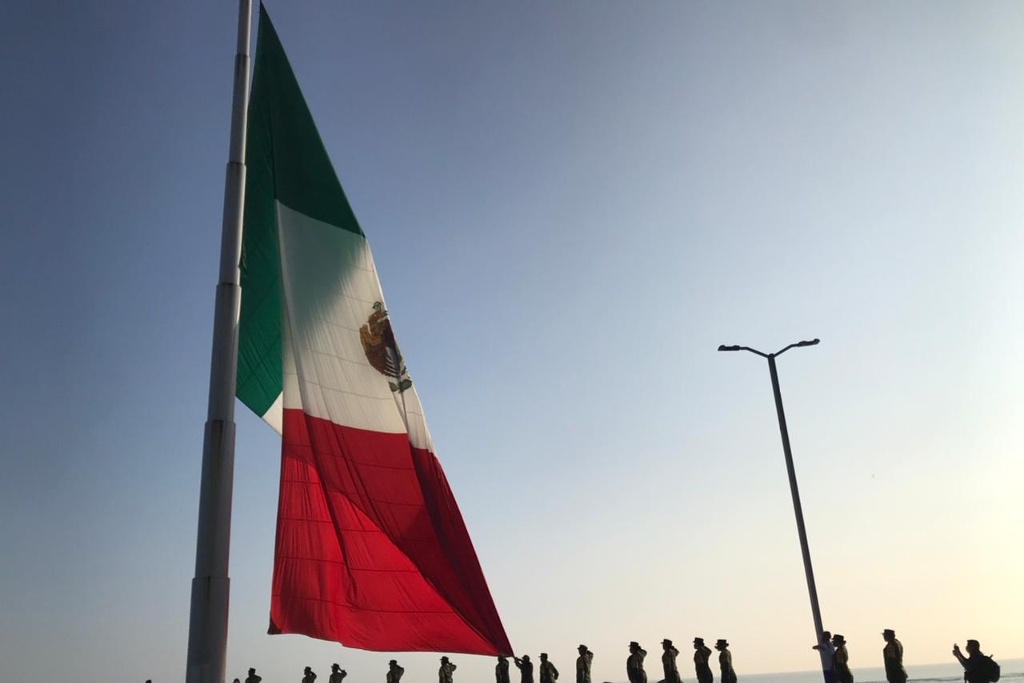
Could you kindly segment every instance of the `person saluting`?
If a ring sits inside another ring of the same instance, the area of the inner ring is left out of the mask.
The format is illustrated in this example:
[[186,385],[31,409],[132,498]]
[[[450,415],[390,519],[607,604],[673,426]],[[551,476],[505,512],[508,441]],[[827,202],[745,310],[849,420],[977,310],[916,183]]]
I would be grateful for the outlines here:
[[579,655],[576,661],[576,683],[591,683],[591,667],[593,658],[593,654],[585,644],[579,644],[578,649]]
[[647,653],[636,641],[631,641],[629,645],[630,654],[626,662],[627,675],[629,683],[647,683],[647,676],[644,667],[644,659]]

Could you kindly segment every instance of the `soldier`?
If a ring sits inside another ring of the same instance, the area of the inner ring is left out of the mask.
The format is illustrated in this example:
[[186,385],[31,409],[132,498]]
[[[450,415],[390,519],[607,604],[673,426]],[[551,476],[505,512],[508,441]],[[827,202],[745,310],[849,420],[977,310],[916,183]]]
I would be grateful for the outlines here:
[[729,643],[724,639],[718,639],[714,648],[720,651],[719,659],[721,674],[720,683],[737,683],[737,677],[733,667],[731,654],[728,649]]
[[846,646],[845,638],[839,634],[835,634],[832,640],[835,650],[833,657],[834,667],[838,683],[854,683],[854,678],[848,664],[849,655]]
[[440,660],[440,665],[438,673],[439,679],[439,683],[453,683],[453,672],[458,668],[455,664],[450,662],[448,656],[442,656]]
[[386,674],[386,683],[400,683],[402,677],[404,673],[405,669],[398,664],[396,659],[391,659],[388,664],[389,668]]
[[246,679],[245,678],[245,683],[261,683],[262,677],[256,674],[255,668],[251,667],[248,671],[248,675]]
[[695,671],[698,683],[713,683],[713,674],[710,667],[709,658],[712,652],[710,648],[707,648],[702,638],[696,637],[693,642]]
[[554,683],[558,680],[559,672],[552,662],[549,661],[547,653],[541,653],[540,656],[539,679],[540,683]]
[[507,657],[503,656],[498,656],[495,671],[496,683],[510,683],[509,668],[509,663]]
[[676,659],[679,653],[678,649],[674,647],[671,639],[663,639],[662,643],[663,649],[662,660],[664,676],[664,683],[681,683],[681,678],[678,671]]
[[329,677],[329,683],[342,683],[343,679],[347,676],[347,671],[340,669],[340,667],[337,663],[333,663],[331,668],[333,673]]
[[386,683],[400,683],[402,676],[404,673],[404,668],[398,665],[396,660],[393,659],[389,661],[389,669],[386,675]]
[[626,662],[627,675],[629,683],[647,683],[647,676],[644,667],[644,659],[647,653],[636,641],[631,641],[629,645],[630,654]]
[[907,673],[903,665],[903,647],[899,640],[896,639],[895,632],[891,629],[885,629],[882,634],[886,644],[883,649],[883,659],[888,683],[905,683],[908,677]]
[[529,655],[524,654],[522,658],[520,658],[513,656],[513,660],[516,666],[520,669],[521,677],[521,683],[534,683],[533,671],[534,667],[530,659]]
[[304,674],[302,679],[302,683],[314,683],[317,677],[316,673],[312,671],[311,667],[307,666],[304,669]]
[[576,661],[576,683],[591,683],[591,666],[593,658],[593,653],[583,644],[579,644],[578,649],[579,655]]

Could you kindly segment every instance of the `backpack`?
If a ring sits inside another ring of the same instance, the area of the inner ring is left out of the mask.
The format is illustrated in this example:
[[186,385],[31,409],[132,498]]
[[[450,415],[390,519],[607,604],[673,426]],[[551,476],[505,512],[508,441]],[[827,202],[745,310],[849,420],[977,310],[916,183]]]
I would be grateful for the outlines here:
[[982,661],[982,671],[985,675],[986,679],[992,683],[996,683],[1000,677],[1000,667],[998,663],[993,660],[991,656],[985,656]]

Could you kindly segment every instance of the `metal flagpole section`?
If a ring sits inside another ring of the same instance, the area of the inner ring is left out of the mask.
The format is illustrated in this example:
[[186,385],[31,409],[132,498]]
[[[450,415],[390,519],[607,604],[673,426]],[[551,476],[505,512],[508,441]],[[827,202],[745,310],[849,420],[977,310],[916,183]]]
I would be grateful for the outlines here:
[[245,179],[246,116],[249,93],[249,56],[252,0],[239,0],[237,52],[235,57],[229,159],[226,172],[219,279],[216,292],[207,421],[205,426],[197,539],[195,577],[192,582],[186,683],[225,683],[229,592],[228,574],[235,432],[234,413],[240,296],[240,261]]

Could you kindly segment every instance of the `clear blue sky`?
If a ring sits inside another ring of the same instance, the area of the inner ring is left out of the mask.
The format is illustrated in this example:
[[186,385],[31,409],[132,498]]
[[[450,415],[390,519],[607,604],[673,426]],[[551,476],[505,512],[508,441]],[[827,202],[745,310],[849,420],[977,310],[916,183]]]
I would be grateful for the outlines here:
[[[343,185],[370,240],[394,323],[444,465],[515,649],[549,654],[568,676],[579,641],[595,650],[594,680],[623,680],[627,642],[729,638],[739,674],[815,668],[810,615],[766,364],[755,356],[715,352],[721,342],[775,350],[799,339],[821,337],[821,346],[787,352],[778,362],[826,628],[846,634],[854,666],[879,666],[882,628],[897,629],[911,665],[948,660],[950,644],[972,637],[1003,658],[1024,655],[1022,526],[1024,341],[1024,6],[1018,3],[302,2],[276,0],[268,6]],[[235,39],[235,3],[15,2],[0,6],[0,145],[5,246],[0,252],[3,297],[0,516],[0,666],[5,680],[183,681]],[[325,676],[337,660],[356,682],[382,680],[390,654],[357,652],[300,637],[266,636],[278,469],[277,435],[240,407],[233,532],[229,680],[255,665],[270,683],[297,682],[307,664]],[[436,655],[400,655],[410,683],[433,681]],[[491,660],[456,656],[461,683],[490,681]]]

